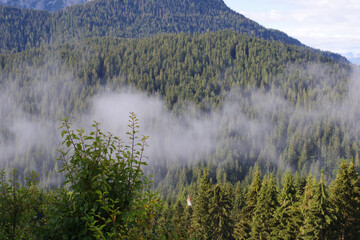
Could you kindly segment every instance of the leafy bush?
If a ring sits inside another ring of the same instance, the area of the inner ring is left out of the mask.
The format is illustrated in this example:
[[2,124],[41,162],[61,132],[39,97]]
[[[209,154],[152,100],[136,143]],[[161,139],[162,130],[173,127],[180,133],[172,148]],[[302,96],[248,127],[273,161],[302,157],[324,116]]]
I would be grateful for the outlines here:
[[[98,239],[114,239],[146,237],[150,231],[157,201],[154,194],[150,190],[151,183],[142,170],[142,166],[146,165],[143,154],[146,146],[146,136],[138,138],[138,120],[135,114],[131,112],[128,126],[131,131],[127,132],[130,141],[128,145],[124,145],[120,138],[114,136],[110,133],[103,133],[99,128],[99,123],[93,123],[94,131],[87,135],[83,129],[72,131],[68,120],[64,119],[62,127],[62,135],[65,139],[63,143],[65,149],[59,150],[60,154],[59,160],[62,161],[66,179],[65,184],[70,184],[70,196],[72,204],[68,204],[73,214],[72,219],[79,228],[78,230],[71,229],[72,233],[77,232],[83,234],[82,238],[90,236],[89,231]],[[75,226],[73,221],[71,227]]]

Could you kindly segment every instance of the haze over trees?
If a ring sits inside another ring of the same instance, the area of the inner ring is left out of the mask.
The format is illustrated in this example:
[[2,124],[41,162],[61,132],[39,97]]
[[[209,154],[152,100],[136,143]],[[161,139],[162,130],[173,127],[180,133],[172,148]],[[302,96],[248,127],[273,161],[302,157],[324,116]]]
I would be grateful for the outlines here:
[[[158,239],[356,239],[359,234],[359,141],[358,110],[360,106],[358,69],[338,55],[312,49],[278,31],[266,29],[227,8],[222,1],[130,1],[98,0],[54,13],[0,6],[1,47],[0,64],[0,144],[1,190],[0,206],[1,210],[0,237],[11,239],[87,238],[106,239],[135,238]],[[132,113],[130,117],[130,131],[124,130],[129,112],[138,112],[142,133],[150,137],[145,140],[149,146],[144,158],[145,143],[135,136],[138,130],[137,117]],[[67,119],[63,124],[64,132],[59,131],[60,120],[68,116],[76,128],[86,128],[72,133]],[[129,143],[119,143],[112,133],[122,139],[125,132],[130,133]],[[186,198],[190,194],[193,207],[186,206]],[[62,141],[65,136],[65,149],[58,152]],[[89,129],[92,120],[100,123]]]

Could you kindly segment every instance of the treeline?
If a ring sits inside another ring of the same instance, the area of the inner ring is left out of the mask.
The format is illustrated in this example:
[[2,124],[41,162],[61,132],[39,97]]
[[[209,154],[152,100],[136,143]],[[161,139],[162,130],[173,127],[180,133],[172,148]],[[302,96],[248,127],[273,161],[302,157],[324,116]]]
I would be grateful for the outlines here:
[[272,173],[262,175],[258,167],[253,167],[253,178],[233,184],[222,178],[215,183],[205,167],[197,172],[198,180],[191,182],[190,186],[181,185],[175,201],[159,198],[150,190],[151,184],[150,179],[143,174],[142,166],[147,164],[143,159],[147,137],[138,138],[138,120],[132,112],[130,118],[128,143],[101,131],[97,122],[93,126],[93,130],[89,135],[82,129],[74,131],[66,118],[63,122],[62,128],[63,144],[58,160],[62,162],[62,170],[65,174],[66,187],[45,191],[38,188],[38,174],[31,173],[25,186],[18,183],[16,169],[7,178],[4,169],[0,173],[0,215],[0,238],[5,239],[175,239],[360,239],[360,180],[353,161],[341,160],[335,180],[328,187],[323,170],[319,179],[310,175],[301,177],[297,173],[294,178],[288,171],[281,182],[277,181]]
[[[279,183],[271,173],[262,176],[259,169],[255,169],[250,186],[241,181],[233,185],[225,181],[213,183],[207,170],[200,171],[201,177],[188,188],[184,188],[179,193],[176,201],[166,202],[156,217],[155,232],[165,239],[359,239],[360,234],[359,193],[359,177],[352,161],[342,160],[335,179],[329,187],[324,179],[324,171],[318,179],[310,174],[304,177],[292,176],[290,172],[286,173],[283,181]],[[192,197],[190,206],[186,201],[188,195]]]
[[[334,91],[340,91],[341,85],[347,81],[350,71],[350,65],[332,60],[321,53],[315,52],[305,47],[301,47],[274,42],[266,41],[229,31],[213,32],[200,35],[178,34],[163,35],[151,38],[130,40],[118,38],[90,38],[77,43],[44,47],[27,51],[20,54],[1,55],[1,70],[3,83],[14,77],[28,78],[27,72],[23,73],[23,68],[31,67],[41,69],[47,62],[56,60],[61,70],[68,70],[76,75],[76,83],[89,87],[98,87],[104,85],[115,87],[126,85],[134,86],[151,94],[155,93],[165,98],[169,108],[173,108],[179,101],[190,100],[203,106],[205,101],[217,104],[232,87],[247,88],[257,88],[268,90],[273,87],[281,89],[286,98],[294,102],[310,102],[301,95],[309,92],[315,99],[322,89],[319,76],[314,76],[316,71],[309,73],[307,67],[316,64],[324,64],[327,69],[321,74],[332,79],[334,86]],[[334,94],[342,96],[344,91]]]
[[[186,106],[189,101],[210,117],[213,111],[223,111],[216,127],[219,131],[214,149],[205,156],[196,154],[186,159],[186,163],[205,162],[226,173],[228,181],[234,183],[245,178],[250,167],[256,163],[264,170],[278,167],[283,170],[290,167],[305,175],[310,171],[317,172],[324,168],[327,175],[335,177],[337,159],[341,158],[354,159],[355,165],[359,166],[359,142],[356,125],[357,99],[350,99],[352,87],[352,69],[350,65],[339,62],[306,48],[267,41],[228,31],[197,35],[181,34],[164,35],[146,39],[92,38],[78,43],[48,46],[15,54],[1,55],[0,60],[1,86],[5,104],[2,113],[1,133],[5,143],[11,140],[9,146],[16,146],[16,139],[21,139],[21,134],[17,137],[9,126],[18,118],[22,116],[54,131],[57,120],[63,116],[76,116],[90,108],[92,96],[104,89],[119,90],[129,86],[152,95],[160,96],[174,115],[186,115]],[[48,179],[44,185],[49,185],[56,172],[56,143],[47,136],[37,139],[45,144],[31,146],[2,160],[3,167],[16,168],[21,172],[30,173],[30,169],[36,169],[41,173],[49,176],[41,179]],[[155,176],[155,186],[165,179],[169,190],[177,192],[171,176],[180,176],[182,164],[173,164],[179,160],[176,155],[168,156],[154,156],[156,164],[147,171]],[[260,127],[261,131],[255,131],[254,126]],[[345,111],[334,111],[342,107]],[[62,182],[59,176],[57,185]]]
[[[288,36],[284,33],[276,30],[269,30],[231,10],[221,0],[204,1],[184,0],[180,1],[158,0],[143,1],[139,0],[130,1],[110,0],[98,0],[89,2],[83,5],[75,5],[54,13],[25,9],[18,9],[6,6],[0,6],[0,29],[2,33],[0,37],[0,52],[21,51],[33,47],[37,47],[44,43],[51,44],[55,43],[60,44],[90,37],[102,37],[109,36],[113,37],[136,38],[148,37],[166,33],[186,33],[197,34],[228,29],[240,33],[273,41],[279,41],[287,44],[302,45],[299,41]],[[340,55],[330,54],[335,59],[344,60]]]

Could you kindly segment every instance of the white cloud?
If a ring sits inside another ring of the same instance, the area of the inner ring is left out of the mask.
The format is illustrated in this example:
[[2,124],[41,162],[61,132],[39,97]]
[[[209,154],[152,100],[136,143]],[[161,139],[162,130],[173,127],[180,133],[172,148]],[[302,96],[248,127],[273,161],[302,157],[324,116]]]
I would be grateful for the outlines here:
[[255,0],[250,3],[242,3],[237,0],[225,0],[226,4],[237,11],[267,27],[281,30],[298,39],[304,43],[313,47],[342,53],[350,51],[355,53],[359,53],[360,19],[360,1],[356,0],[340,0],[336,1],[330,0]]

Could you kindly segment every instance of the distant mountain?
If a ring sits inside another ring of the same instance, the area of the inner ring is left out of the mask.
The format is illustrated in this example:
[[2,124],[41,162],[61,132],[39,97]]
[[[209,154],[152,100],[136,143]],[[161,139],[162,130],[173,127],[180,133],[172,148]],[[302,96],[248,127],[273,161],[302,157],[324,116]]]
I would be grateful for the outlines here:
[[344,56],[352,63],[358,65],[360,65],[360,53],[356,54],[357,53],[347,52],[349,53],[345,53]]
[[[195,33],[199,34],[211,31],[225,30],[225,29],[271,41],[277,41],[288,44],[303,46],[299,41],[278,30],[268,29],[232,10],[221,0],[93,0],[85,4],[72,6],[54,13],[28,9],[20,9],[7,6],[0,6],[0,54],[13,51],[17,52],[44,44],[60,44],[90,37],[100,37],[105,36],[129,38],[139,38],[153,36],[164,33]],[[54,5],[58,2],[64,4],[68,4],[84,2],[87,0],[41,0]],[[339,61],[347,61],[341,56],[336,54],[323,52],[323,54]],[[0,0],[9,2],[14,0]]]
[[82,4],[91,0],[0,0],[0,4],[3,5],[7,5],[20,8],[28,8],[40,10],[45,10],[53,12],[55,12],[61,9],[77,4]]
[[[163,33],[202,33],[227,29],[264,39],[297,45],[302,45],[299,41],[280,31],[265,28],[257,23],[228,8],[222,0],[114,0],[94,0],[85,5],[75,5],[55,13],[43,12],[27,9],[19,9],[7,6],[0,6],[0,45],[1,51],[21,51],[45,43],[64,43],[70,40],[96,36],[110,36],[135,38],[152,36]],[[71,0],[81,2],[86,0]],[[31,1],[26,4],[31,6]],[[0,0],[4,2],[10,0]]]

